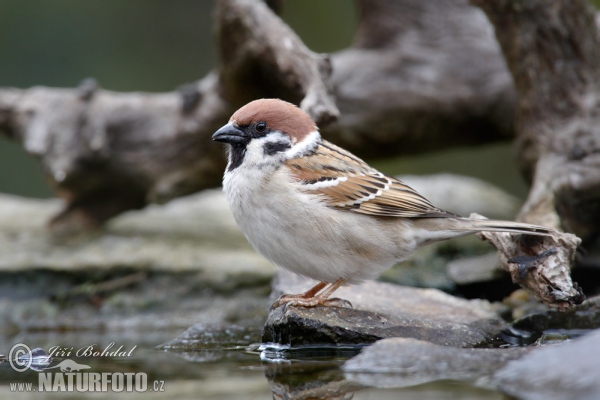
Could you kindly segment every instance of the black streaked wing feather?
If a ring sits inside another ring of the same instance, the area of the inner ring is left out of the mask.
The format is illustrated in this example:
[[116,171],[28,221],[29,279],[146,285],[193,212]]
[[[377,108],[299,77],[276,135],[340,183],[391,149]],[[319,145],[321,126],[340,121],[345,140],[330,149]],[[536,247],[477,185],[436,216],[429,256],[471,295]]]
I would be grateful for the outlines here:
[[311,155],[287,161],[287,165],[295,179],[301,183],[301,190],[311,193],[321,195],[327,204],[338,209],[370,215],[388,217],[450,217],[455,215],[442,210],[436,207],[413,189],[403,183],[398,179],[384,175],[350,153],[324,140]]

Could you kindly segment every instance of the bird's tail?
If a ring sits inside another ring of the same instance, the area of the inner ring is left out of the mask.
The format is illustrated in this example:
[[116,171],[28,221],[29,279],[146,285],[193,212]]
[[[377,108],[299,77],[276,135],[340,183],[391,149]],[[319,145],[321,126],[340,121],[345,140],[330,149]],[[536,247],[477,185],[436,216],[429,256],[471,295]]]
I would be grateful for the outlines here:
[[466,231],[486,231],[501,232],[525,234],[545,236],[551,235],[552,229],[546,227],[530,224],[511,221],[484,219],[458,218],[459,224],[456,225],[457,230]]
[[417,239],[420,245],[424,245],[443,240],[445,240],[481,232],[503,232],[519,234],[542,236],[552,236],[553,229],[541,226],[519,222],[487,219],[475,215],[468,218],[453,216],[449,216],[445,218],[422,218],[413,220],[413,227],[417,230],[418,234]]

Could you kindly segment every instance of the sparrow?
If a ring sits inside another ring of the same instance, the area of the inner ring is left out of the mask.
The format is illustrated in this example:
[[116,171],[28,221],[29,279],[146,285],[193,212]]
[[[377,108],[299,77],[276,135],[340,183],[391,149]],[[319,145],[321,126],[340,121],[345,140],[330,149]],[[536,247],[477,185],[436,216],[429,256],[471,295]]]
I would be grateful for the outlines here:
[[278,266],[320,282],[303,294],[285,294],[273,304],[272,309],[286,304],[309,307],[321,305],[342,307],[350,305],[347,301],[330,297],[341,285],[354,284],[378,277],[384,270],[405,259],[419,247],[435,242],[484,231],[498,231],[523,234],[548,235],[551,229],[523,223],[495,220],[465,218],[436,207],[416,191],[399,180],[381,173],[351,153],[323,139],[317,126],[310,116],[293,104],[277,99],[261,99],[250,102],[235,112],[228,123],[211,136],[213,140],[228,144],[228,162],[223,180],[223,189],[236,222],[254,249]]

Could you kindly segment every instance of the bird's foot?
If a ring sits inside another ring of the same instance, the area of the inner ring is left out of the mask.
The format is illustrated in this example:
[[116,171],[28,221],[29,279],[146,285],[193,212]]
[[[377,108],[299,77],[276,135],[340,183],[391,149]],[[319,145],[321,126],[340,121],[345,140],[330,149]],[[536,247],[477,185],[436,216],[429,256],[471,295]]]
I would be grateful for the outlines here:
[[310,307],[321,306],[343,308],[352,308],[352,304],[347,300],[339,298],[330,298],[318,296],[307,298],[301,295],[282,295],[278,300],[273,303],[270,310],[273,310],[283,305],[289,306]]

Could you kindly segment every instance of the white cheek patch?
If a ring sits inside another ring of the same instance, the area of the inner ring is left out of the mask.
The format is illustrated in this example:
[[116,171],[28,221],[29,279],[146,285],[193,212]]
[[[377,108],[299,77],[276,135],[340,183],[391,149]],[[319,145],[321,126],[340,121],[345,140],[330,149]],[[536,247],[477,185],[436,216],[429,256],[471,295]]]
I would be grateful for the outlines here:
[[253,139],[248,144],[246,148],[246,153],[244,161],[245,164],[252,164],[264,162],[263,151],[263,139]]
[[265,146],[269,143],[286,142],[290,142],[289,136],[275,130],[264,137],[251,139],[246,148],[246,153],[244,161],[245,165],[255,164],[253,165],[268,163],[272,162],[272,157],[265,157]]
[[319,131],[311,131],[301,142],[294,144],[293,147],[285,152],[286,158],[289,159],[298,157],[317,146],[321,138]]

